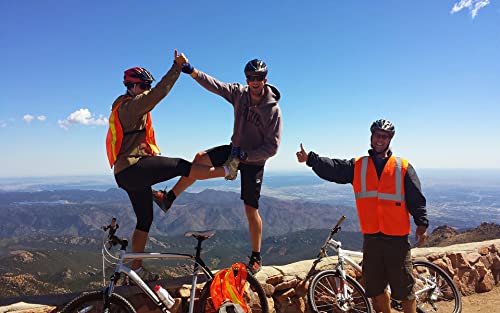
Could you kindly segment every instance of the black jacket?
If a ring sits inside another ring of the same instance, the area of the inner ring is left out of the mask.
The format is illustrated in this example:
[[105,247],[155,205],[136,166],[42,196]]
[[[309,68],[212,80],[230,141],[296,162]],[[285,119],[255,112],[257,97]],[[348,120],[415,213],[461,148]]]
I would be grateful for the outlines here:
[[[355,159],[346,160],[338,159],[331,159],[326,157],[322,157],[311,151],[308,155],[308,160],[306,164],[311,167],[318,176],[326,180],[340,184],[353,183],[354,177],[354,169]],[[426,200],[422,193],[419,179],[413,167],[410,163],[404,178],[405,194],[405,199],[407,208],[412,216],[416,225],[428,227],[429,223],[427,217]],[[376,168],[377,174],[379,178],[388,159],[383,160],[376,157],[374,151],[368,150],[370,156],[371,156]],[[393,153],[389,151],[389,156]]]

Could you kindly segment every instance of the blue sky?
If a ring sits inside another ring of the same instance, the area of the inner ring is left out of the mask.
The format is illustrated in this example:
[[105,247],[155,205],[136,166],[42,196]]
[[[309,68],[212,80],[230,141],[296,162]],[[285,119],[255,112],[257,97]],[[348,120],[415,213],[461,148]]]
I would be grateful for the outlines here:
[[[158,80],[171,66],[174,48],[184,52],[194,66],[224,81],[244,83],[243,67],[248,60],[258,58],[265,60],[269,68],[269,81],[281,90],[284,128],[280,151],[268,164],[268,172],[308,170],[294,158],[299,144],[326,156],[348,158],[363,155],[369,147],[369,126],[373,120],[381,117],[389,119],[396,125],[397,132],[392,144],[395,153],[408,159],[417,168],[500,168],[500,1],[493,0],[351,1],[147,1],[0,1],[0,57],[3,73],[0,97],[0,141],[3,145],[0,177],[111,174],[105,154],[106,121],[112,101],[125,90],[122,84],[123,70],[133,66],[147,67]],[[157,140],[164,155],[191,160],[196,152],[230,141],[233,119],[231,106],[221,98],[207,92],[186,75],[182,75],[168,96],[152,111]]]

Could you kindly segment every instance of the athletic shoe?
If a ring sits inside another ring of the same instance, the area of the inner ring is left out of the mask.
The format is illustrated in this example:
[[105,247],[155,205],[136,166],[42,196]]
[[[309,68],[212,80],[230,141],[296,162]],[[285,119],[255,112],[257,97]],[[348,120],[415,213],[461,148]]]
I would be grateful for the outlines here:
[[256,274],[261,270],[262,266],[262,259],[260,259],[260,260],[254,257],[249,257],[250,259],[249,264],[248,262],[247,269],[254,275]]
[[167,197],[167,192],[163,190],[157,191],[153,189],[152,193],[153,200],[166,214],[174,202],[170,201]]
[[237,177],[238,172],[238,168],[240,160],[238,158],[230,156],[224,164],[224,166],[226,166],[229,172],[225,177],[226,180],[235,180]]

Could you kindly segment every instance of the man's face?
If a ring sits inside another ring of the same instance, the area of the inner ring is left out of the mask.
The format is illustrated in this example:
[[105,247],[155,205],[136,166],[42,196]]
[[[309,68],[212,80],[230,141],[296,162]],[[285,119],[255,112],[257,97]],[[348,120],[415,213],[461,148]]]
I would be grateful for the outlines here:
[[258,96],[261,95],[265,84],[267,80],[264,75],[246,75],[247,79],[246,80],[248,85],[250,89],[251,94]]
[[390,143],[393,136],[393,133],[381,130],[374,130],[374,131],[371,136],[371,145],[374,150],[378,153],[382,153],[386,150]]

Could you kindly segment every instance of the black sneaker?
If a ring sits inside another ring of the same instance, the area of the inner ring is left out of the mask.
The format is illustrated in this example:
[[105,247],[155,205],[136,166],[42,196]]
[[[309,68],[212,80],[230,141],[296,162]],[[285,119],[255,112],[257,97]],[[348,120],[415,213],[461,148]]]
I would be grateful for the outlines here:
[[167,192],[163,190],[158,191],[153,189],[152,192],[152,197],[154,202],[166,213],[167,213],[171,206],[172,206],[173,202],[167,198]]
[[248,262],[247,269],[254,275],[256,274],[261,270],[262,266],[262,259],[258,259],[254,257],[249,257],[250,259],[249,264]]

